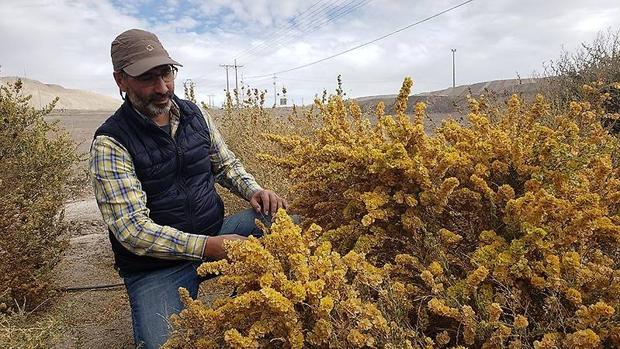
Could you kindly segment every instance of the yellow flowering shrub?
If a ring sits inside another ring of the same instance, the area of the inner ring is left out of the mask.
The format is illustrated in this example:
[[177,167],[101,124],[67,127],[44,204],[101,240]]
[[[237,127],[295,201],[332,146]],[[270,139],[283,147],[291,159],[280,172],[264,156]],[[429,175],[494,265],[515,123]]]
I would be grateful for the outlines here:
[[[542,341],[545,333],[557,333],[557,343],[598,343],[587,336],[586,328],[598,336],[600,343],[613,343],[619,320],[617,312],[619,301],[620,192],[619,141],[601,126],[606,96],[598,91],[596,86],[583,86],[585,100],[572,102],[567,113],[554,112],[540,95],[529,105],[513,95],[503,108],[490,105],[485,99],[470,99],[467,125],[448,120],[431,135],[424,132],[425,106],[418,103],[412,116],[404,115],[412,81],[406,78],[395,106],[395,115],[383,115],[383,106],[378,106],[375,124],[362,118],[358,108],[336,96],[316,106],[322,114],[324,125],[315,135],[287,148],[289,156],[273,160],[285,167],[296,184],[292,192],[297,194],[294,208],[310,221],[326,228],[325,236],[341,254],[353,250],[367,253],[368,259],[378,267],[393,263],[390,276],[412,291],[411,298],[431,297],[433,301],[411,301],[412,324],[429,337],[436,337],[443,325],[452,328],[450,343],[474,346],[533,345],[534,341]],[[477,326],[467,340],[459,327],[467,327],[463,309],[470,306]],[[416,262],[399,264],[396,255],[407,255]],[[417,310],[420,304],[427,306],[427,315]]]
[[238,297],[217,301],[211,309],[184,296],[188,308],[173,320],[176,329],[168,347],[394,347],[429,348],[452,347],[495,348],[601,348],[620,347],[620,141],[601,126],[605,97],[596,86],[583,86],[585,99],[571,103],[566,113],[552,110],[541,95],[529,104],[514,95],[502,106],[495,106],[483,98],[469,100],[470,111],[465,123],[447,120],[430,135],[424,131],[425,105],[417,104],[413,115],[405,115],[412,81],[406,78],[395,105],[395,115],[385,115],[382,103],[376,107],[376,122],[365,118],[357,105],[336,95],[315,104],[323,124],[314,134],[267,135],[282,147],[280,153],[261,156],[286,170],[293,184],[294,210],[304,217],[303,228],[294,225],[282,214],[268,235],[230,246],[231,261],[205,264],[200,271],[221,273],[220,282],[237,287]]
[[315,224],[304,230],[294,224],[282,208],[275,216],[275,223],[262,239],[251,237],[242,243],[229,243],[226,247],[230,259],[215,262],[205,263],[198,270],[199,274],[219,274],[218,283],[234,287],[237,293],[236,297],[216,300],[212,307],[207,307],[200,301],[191,299],[187,291],[181,288],[181,297],[187,308],[171,318],[175,329],[165,348],[241,348],[280,347],[293,348],[316,347],[360,348],[371,346],[385,346],[391,339],[396,340],[389,323],[380,308],[379,291],[385,292],[384,280],[388,269],[375,267],[365,260],[364,255],[351,251],[344,256],[334,251],[329,241],[319,241],[323,231]]

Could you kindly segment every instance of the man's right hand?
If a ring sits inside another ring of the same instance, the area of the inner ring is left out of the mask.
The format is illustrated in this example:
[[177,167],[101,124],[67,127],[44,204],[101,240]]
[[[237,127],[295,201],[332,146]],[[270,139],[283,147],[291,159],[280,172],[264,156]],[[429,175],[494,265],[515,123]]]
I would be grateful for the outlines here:
[[205,251],[205,255],[203,259],[212,261],[227,258],[226,253],[224,249],[224,242],[227,240],[244,240],[248,238],[237,234],[223,234],[225,235],[212,236],[208,237],[206,244]]

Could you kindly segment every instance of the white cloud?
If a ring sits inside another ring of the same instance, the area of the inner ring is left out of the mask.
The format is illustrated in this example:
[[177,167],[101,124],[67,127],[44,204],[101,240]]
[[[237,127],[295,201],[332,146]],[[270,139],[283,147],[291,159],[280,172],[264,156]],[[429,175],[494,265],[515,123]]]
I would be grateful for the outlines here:
[[157,33],[165,33],[172,32],[170,33],[182,32],[186,32],[196,28],[200,24],[197,20],[193,18],[188,16],[184,16],[180,18],[176,18],[174,14],[170,13],[166,15],[166,17],[170,16],[171,18],[169,22],[163,23],[159,23],[150,29]]
[[[239,77],[269,74],[321,59],[383,35],[457,4],[457,0],[424,0],[418,1],[376,0],[365,3],[340,0],[319,2],[309,9],[314,2],[298,1],[238,0],[169,0],[164,3],[148,0],[136,2],[82,1],[57,0],[51,1],[29,1],[5,0],[0,3],[1,75],[23,75],[46,82],[118,96],[111,76],[110,43],[121,31],[135,27],[155,31],[173,58],[184,64],[179,74],[178,92],[184,79],[191,78],[197,82],[199,96],[216,93],[219,102],[226,83],[224,70],[219,64],[231,64],[238,54],[259,43],[263,45],[240,58]],[[440,89],[451,85],[452,47],[457,49],[457,84],[515,77],[517,72],[526,78],[533,70],[542,71],[542,63],[558,56],[562,47],[571,50],[593,39],[598,31],[620,27],[620,4],[615,0],[582,1],[578,0],[517,0],[489,1],[477,0],[468,5],[373,44],[331,60],[279,76],[278,83],[283,83],[297,102],[303,97],[307,102],[324,88],[334,89],[337,75],[342,73],[346,91],[353,96],[396,93],[404,76],[411,75],[416,83],[413,91]],[[365,4],[345,16],[334,20],[335,16],[353,8],[328,11],[329,5]],[[272,78],[249,80],[254,86],[272,91]],[[234,71],[229,72],[234,86]],[[152,7],[150,14],[140,12]]]
[[116,34],[129,27],[139,26],[143,23],[138,19],[121,14],[118,10],[104,2],[96,1],[74,2],[50,1],[43,2],[3,1],[0,5],[0,41],[3,47],[0,56],[3,75],[23,75],[46,82],[60,84],[70,87],[111,93],[116,90],[108,88],[111,68],[110,57],[110,43]]

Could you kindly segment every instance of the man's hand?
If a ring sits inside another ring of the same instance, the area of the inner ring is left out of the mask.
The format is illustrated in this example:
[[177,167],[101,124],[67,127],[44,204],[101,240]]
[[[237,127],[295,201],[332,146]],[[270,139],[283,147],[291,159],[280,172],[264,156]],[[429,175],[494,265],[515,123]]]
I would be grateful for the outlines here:
[[216,236],[211,236],[207,238],[204,260],[220,260],[228,257],[224,249],[224,242],[227,240],[244,240],[248,238],[240,235],[234,234],[226,234],[222,235]]
[[250,199],[250,203],[257,213],[261,212],[266,215],[267,214],[274,215],[280,207],[286,209],[288,206],[286,200],[280,197],[274,192],[270,190],[263,189],[254,193]]

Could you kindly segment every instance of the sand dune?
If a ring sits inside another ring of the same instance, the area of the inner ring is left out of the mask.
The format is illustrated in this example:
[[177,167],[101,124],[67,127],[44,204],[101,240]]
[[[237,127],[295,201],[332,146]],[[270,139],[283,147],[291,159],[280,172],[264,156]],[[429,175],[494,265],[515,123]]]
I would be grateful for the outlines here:
[[[88,91],[73,89],[68,89],[56,84],[46,84],[36,80],[27,79],[21,78],[23,83],[23,91],[25,95],[31,95],[30,105],[36,108],[40,108],[50,103],[56,97],[60,98],[54,109],[93,110],[105,110],[109,111],[117,109],[121,105],[122,101],[108,96]],[[13,83],[17,80],[17,77],[0,77],[0,84]]]

